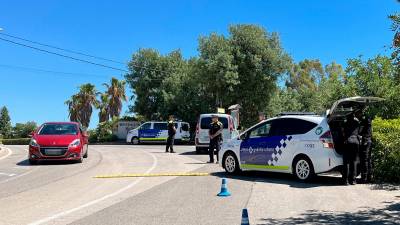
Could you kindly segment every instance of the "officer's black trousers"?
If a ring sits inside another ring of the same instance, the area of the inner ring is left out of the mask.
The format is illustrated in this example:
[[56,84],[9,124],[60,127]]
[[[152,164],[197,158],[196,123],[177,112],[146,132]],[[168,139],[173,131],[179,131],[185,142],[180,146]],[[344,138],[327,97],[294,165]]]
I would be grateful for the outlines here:
[[361,179],[364,181],[371,180],[372,169],[371,156],[371,150],[370,152],[372,142],[368,142],[360,146],[360,157],[361,175]]
[[172,135],[169,135],[167,139],[166,148],[166,152],[170,151],[169,150],[170,148],[172,153],[173,152],[174,138],[176,136]]
[[359,146],[358,144],[353,144],[349,143],[345,145],[345,148],[343,154],[343,180],[351,183],[355,181],[356,177],[357,164],[356,162]]
[[210,162],[214,162],[214,148],[216,152],[217,162],[219,159],[218,160],[218,155],[220,148],[220,140],[217,139],[219,138],[215,138],[210,140],[209,149]]

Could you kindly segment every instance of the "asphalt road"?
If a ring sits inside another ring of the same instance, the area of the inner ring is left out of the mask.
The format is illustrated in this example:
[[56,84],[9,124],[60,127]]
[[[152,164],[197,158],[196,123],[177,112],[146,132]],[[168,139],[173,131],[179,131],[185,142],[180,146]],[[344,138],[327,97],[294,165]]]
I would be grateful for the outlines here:
[[[248,209],[251,224],[400,224],[400,187],[388,185],[369,185],[341,186],[339,177],[332,175],[321,176],[311,183],[300,183],[288,175],[259,172],[246,172],[236,176],[228,177],[228,187],[233,196],[222,198],[216,196],[220,189],[221,178],[227,176],[217,164],[205,164],[207,155],[195,155],[193,146],[176,146],[177,154],[164,153],[164,146],[147,145],[135,146],[127,145],[107,146],[94,145],[89,147],[89,157],[82,164],[66,163],[49,163],[31,166],[26,162],[27,146],[8,146],[9,150],[0,150],[0,224],[141,224],[240,224],[243,207]],[[149,177],[97,179],[92,177],[98,175],[137,173],[154,173],[187,172],[210,172],[211,176],[185,177]]]

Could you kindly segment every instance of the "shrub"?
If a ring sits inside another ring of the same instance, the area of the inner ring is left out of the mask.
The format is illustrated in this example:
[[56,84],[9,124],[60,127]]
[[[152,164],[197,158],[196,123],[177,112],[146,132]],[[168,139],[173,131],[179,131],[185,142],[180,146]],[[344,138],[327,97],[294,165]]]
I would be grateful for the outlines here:
[[112,132],[116,125],[118,120],[116,119],[112,119],[114,120],[103,122],[98,124],[97,128],[94,130],[89,131],[89,141],[90,143],[103,142],[113,142],[118,140],[118,138],[115,134],[114,136],[113,132]]
[[4,139],[0,140],[0,144],[1,143],[5,145],[28,145],[30,141],[30,138],[18,138],[16,139]]
[[396,119],[384,120],[380,118],[373,119],[373,136],[372,157],[374,168],[374,177],[377,182],[383,182],[400,183],[400,119]]

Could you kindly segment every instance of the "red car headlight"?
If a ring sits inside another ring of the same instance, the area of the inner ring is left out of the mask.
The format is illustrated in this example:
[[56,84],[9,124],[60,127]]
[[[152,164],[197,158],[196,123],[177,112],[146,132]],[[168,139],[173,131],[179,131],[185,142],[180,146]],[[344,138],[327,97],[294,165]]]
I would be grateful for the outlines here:
[[29,144],[30,146],[38,148],[40,147],[36,140],[32,138]]
[[70,143],[69,146],[70,147],[76,147],[80,146],[80,139],[76,139]]

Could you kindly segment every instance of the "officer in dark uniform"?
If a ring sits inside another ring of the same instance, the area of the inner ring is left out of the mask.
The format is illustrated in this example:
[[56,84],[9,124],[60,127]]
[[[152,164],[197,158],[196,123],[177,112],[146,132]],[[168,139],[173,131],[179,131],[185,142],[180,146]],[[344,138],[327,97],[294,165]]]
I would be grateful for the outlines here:
[[345,141],[344,141],[343,164],[343,180],[345,185],[351,184],[352,185],[356,184],[356,171],[357,167],[356,162],[360,144],[359,131],[360,126],[358,118],[353,113],[348,116],[344,125],[344,135]]
[[372,122],[371,118],[365,116],[361,119],[360,128],[360,134],[362,138],[359,156],[360,156],[361,174],[361,182],[363,183],[367,183],[371,182],[372,174],[371,152],[370,149],[371,149],[372,141]]
[[218,120],[218,116],[217,115],[213,115],[212,117],[212,121],[210,125],[209,134],[210,140],[209,149],[209,153],[210,159],[209,163],[214,163],[214,149],[216,150],[217,158],[217,163],[218,161],[218,155],[220,148],[220,146],[222,139],[223,124]]
[[171,115],[169,116],[168,127],[168,136],[166,146],[166,152],[169,152],[169,149],[171,149],[170,151],[171,153],[175,153],[173,149],[175,134],[176,134],[176,130],[174,122],[174,118],[173,115]]

